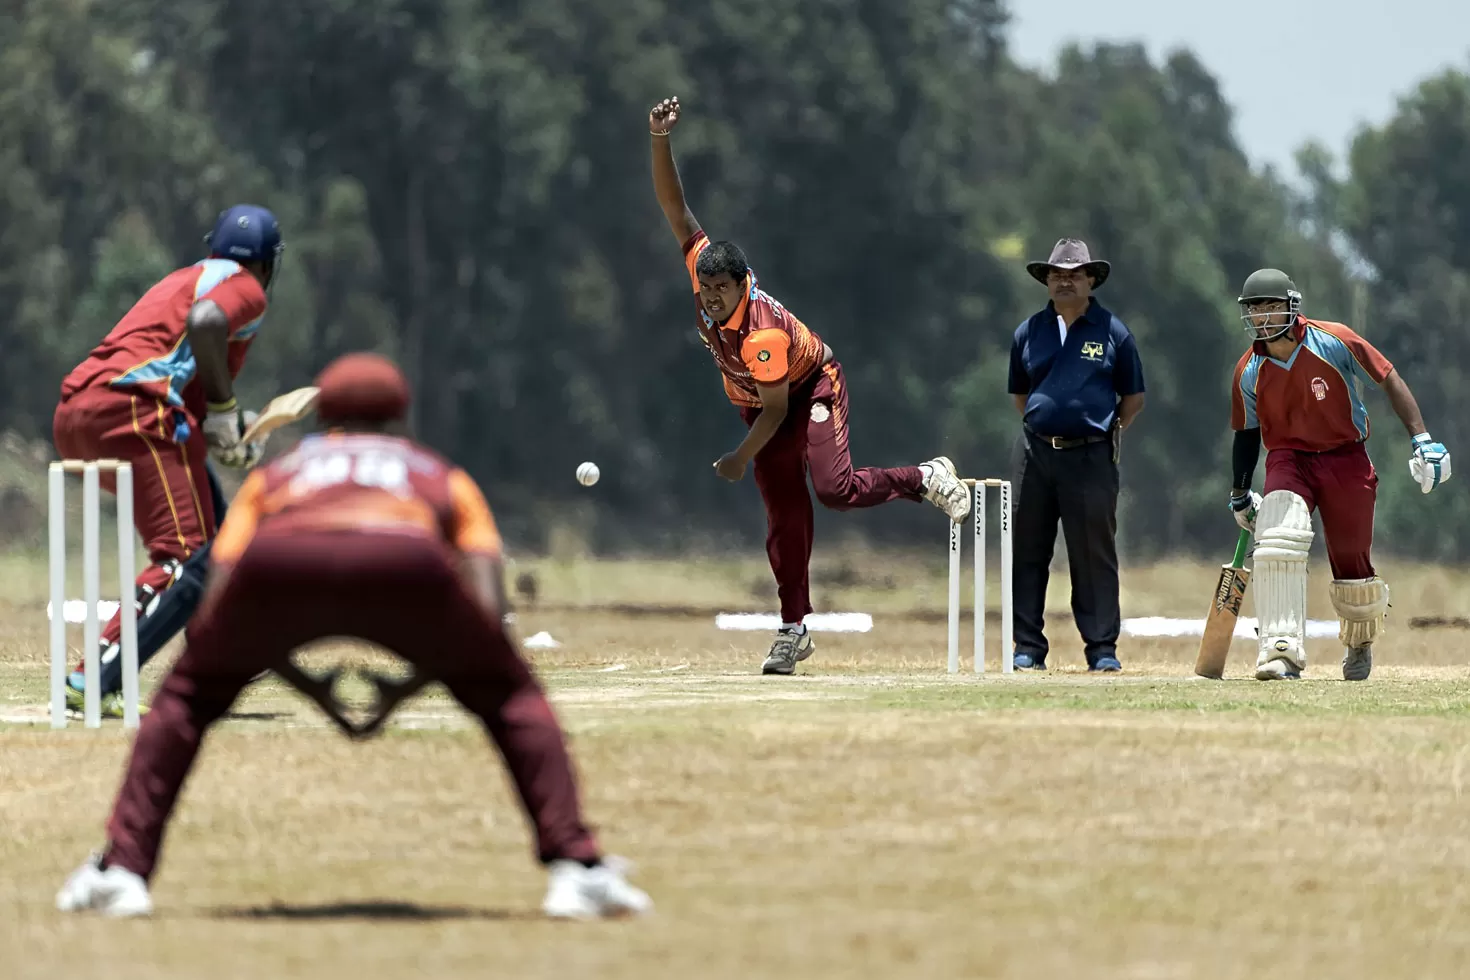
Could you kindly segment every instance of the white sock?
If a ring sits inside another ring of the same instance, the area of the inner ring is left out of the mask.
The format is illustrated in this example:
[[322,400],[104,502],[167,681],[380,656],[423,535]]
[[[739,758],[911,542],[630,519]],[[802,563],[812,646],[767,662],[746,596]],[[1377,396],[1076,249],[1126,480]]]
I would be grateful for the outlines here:
[[781,631],[796,633],[798,635],[804,634],[807,631],[804,623],[787,623],[783,622],[780,626]]

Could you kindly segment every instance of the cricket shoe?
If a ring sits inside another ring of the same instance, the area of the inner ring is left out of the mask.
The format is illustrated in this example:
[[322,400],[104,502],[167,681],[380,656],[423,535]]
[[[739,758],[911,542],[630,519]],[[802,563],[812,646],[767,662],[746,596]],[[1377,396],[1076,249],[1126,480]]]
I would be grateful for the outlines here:
[[552,862],[549,868],[550,880],[542,908],[544,914],[552,918],[584,920],[611,917],[642,915],[652,911],[653,903],[647,894],[626,881],[631,865],[621,858],[607,856],[596,866],[588,867],[578,861],[560,860]]
[[776,638],[762,666],[762,674],[793,675],[796,663],[809,658],[814,649],[814,643],[809,629],[803,628],[801,632],[784,629],[779,630]]
[[1295,680],[1301,677],[1302,664],[1298,662],[1301,658],[1300,653],[1294,658],[1291,653],[1301,650],[1297,642],[1289,637],[1276,637],[1265,652],[1272,652],[1275,656],[1259,661],[1256,670],[1256,679],[1265,681],[1274,680]]
[[954,523],[962,523],[969,514],[972,503],[969,489],[959,478],[954,465],[949,458],[940,456],[919,465],[925,499],[946,513]]
[[136,873],[117,866],[99,868],[101,853],[94,853],[86,862],[69,876],[56,896],[56,907],[63,912],[95,911],[105,916],[119,918],[146,916],[153,914],[153,905],[147,883]]
[[[76,718],[83,718],[85,710],[85,698],[84,689],[78,689],[74,684],[83,682],[80,674],[75,674],[69,680],[65,691],[66,707],[70,715]],[[101,695],[100,702],[100,713],[102,718],[120,719],[124,717],[125,700],[121,691]],[[139,701],[138,710],[140,718],[149,712],[148,706]]]
[[1343,680],[1348,681],[1360,681],[1365,680],[1370,676],[1372,668],[1372,659],[1371,644],[1348,647],[1342,665]]

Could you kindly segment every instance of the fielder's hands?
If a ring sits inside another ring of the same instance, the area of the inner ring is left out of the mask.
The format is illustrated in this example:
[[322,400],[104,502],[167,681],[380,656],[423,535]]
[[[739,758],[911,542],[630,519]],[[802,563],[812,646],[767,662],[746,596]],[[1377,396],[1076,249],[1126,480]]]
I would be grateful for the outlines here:
[[650,110],[649,125],[651,135],[667,135],[676,126],[680,116],[680,106],[677,96],[660,101]]
[[1413,454],[1409,462],[1411,476],[1420,485],[1422,493],[1428,494],[1438,485],[1447,481],[1451,475],[1451,461],[1446,446],[1433,440],[1427,432],[1412,436]]
[[233,398],[228,404],[208,404],[208,413],[201,426],[208,446],[209,455],[221,465],[233,468],[246,468],[260,459],[260,447],[256,446],[253,453],[251,444],[244,443],[241,438],[248,422]]
[[1255,518],[1262,501],[1261,495],[1253,491],[1247,491],[1241,494],[1232,493],[1229,503],[1236,523],[1243,529],[1254,533]]

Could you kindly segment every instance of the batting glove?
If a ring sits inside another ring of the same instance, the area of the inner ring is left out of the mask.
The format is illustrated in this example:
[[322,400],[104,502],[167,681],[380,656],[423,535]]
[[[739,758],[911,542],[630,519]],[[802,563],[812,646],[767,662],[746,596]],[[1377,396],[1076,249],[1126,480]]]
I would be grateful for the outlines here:
[[1247,531],[1254,533],[1255,518],[1262,501],[1261,495],[1253,491],[1247,491],[1241,495],[1231,494],[1229,505],[1238,526]]
[[246,424],[235,400],[231,399],[227,404],[208,404],[208,413],[201,427],[212,458],[222,465],[233,468],[242,468],[249,464],[248,445],[240,440]]
[[1422,493],[1428,494],[1437,486],[1447,481],[1451,475],[1451,461],[1448,451],[1443,444],[1434,441],[1427,432],[1412,436],[1413,454],[1409,462],[1411,476],[1420,485]]

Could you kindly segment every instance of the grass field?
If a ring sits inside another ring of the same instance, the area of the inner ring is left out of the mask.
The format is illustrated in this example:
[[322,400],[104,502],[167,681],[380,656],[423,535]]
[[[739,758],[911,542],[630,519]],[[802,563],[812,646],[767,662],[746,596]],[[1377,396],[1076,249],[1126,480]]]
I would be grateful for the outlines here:
[[[409,704],[386,736],[360,747],[341,740],[309,706],[270,681],[254,686],[209,741],[184,796],[155,885],[156,919],[130,924],[61,916],[51,909],[56,886],[98,839],[128,745],[121,730],[45,729],[45,666],[44,596],[25,594],[29,561],[0,562],[18,600],[0,612],[0,882],[0,974],[8,978],[341,977],[1060,977],[1456,977],[1470,960],[1470,841],[1464,829],[1470,761],[1470,663],[1462,630],[1406,628],[1410,618],[1460,616],[1470,581],[1453,571],[1386,566],[1395,611],[1369,683],[1342,683],[1334,643],[1313,640],[1307,680],[1274,686],[1243,679],[1253,650],[1238,643],[1226,682],[1190,679],[1195,639],[1127,641],[1122,675],[1086,675],[1059,575],[1051,673],[1000,677],[994,644],[988,677],[944,673],[943,556],[928,563],[851,554],[820,569],[823,608],[874,611],[873,633],[817,636],[818,652],[793,679],[758,676],[767,636],[714,630],[709,608],[767,609],[761,563],[520,563],[538,578],[538,602],[519,610],[520,634],[547,630],[564,645],[533,656],[572,740],[589,813],[609,851],[630,857],[659,908],[650,920],[571,927],[535,918],[544,883],[493,750],[438,691]],[[1128,574],[1124,615],[1199,615],[1215,573],[1182,563]],[[320,661],[376,659],[376,654],[341,645],[312,653]],[[1313,617],[1329,617],[1322,580],[1313,579]],[[173,651],[144,674],[149,689]]]

